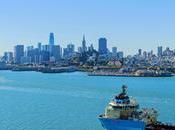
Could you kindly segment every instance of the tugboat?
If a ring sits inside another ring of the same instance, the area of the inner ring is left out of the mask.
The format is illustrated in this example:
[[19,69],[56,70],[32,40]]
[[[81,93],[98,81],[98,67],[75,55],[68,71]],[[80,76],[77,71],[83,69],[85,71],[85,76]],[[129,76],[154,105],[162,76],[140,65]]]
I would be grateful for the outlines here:
[[129,97],[127,94],[127,86],[123,85],[122,88],[122,92],[118,95],[116,96],[110,101],[105,110],[105,113],[99,116],[99,119],[104,129],[109,130],[175,130],[175,126],[167,124],[162,123],[157,121],[158,113],[155,109],[151,108],[147,108],[139,109],[139,105],[137,101],[133,98]]

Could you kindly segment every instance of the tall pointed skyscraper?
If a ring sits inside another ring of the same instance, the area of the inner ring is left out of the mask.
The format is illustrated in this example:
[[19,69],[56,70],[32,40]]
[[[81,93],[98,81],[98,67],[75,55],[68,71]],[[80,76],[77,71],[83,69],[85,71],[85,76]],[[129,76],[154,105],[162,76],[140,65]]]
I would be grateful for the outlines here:
[[83,35],[82,48],[82,52],[86,52],[87,50],[86,44],[85,35]]
[[49,45],[54,45],[54,33],[50,33],[49,40]]

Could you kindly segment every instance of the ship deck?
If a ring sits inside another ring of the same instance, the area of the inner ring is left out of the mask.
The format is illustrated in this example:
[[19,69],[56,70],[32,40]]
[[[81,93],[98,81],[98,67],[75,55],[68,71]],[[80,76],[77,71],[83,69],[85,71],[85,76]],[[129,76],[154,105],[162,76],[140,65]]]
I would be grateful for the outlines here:
[[169,124],[158,122],[158,123],[146,126],[146,130],[175,130],[175,126],[171,124]]

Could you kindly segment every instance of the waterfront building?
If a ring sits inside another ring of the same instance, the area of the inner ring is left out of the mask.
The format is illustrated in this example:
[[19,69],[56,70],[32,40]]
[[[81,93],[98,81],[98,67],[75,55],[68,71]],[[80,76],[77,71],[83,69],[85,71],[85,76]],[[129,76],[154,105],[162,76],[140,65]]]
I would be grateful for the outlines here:
[[14,48],[14,62],[17,64],[21,64],[21,59],[24,55],[24,45],[16,45]]
[[100,38],[99,41],[99,49],[98,50],[101,55],[106,54],[107,54],[108,49],[107,48],[107,39],[105,38]]

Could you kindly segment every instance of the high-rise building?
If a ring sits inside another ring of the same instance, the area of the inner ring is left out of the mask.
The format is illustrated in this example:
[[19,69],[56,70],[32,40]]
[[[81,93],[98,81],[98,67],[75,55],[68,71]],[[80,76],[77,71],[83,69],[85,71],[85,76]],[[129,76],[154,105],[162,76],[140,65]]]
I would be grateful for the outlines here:
[[85,38],[85,34],[83,37],[82,44],[82,52],[86,52],[87,50],[86,42]]
[[112,47],[112,53],[115,54],[117,53],[117,47]]
[[63,56],[66,58],[72,57],[75,51],[75,45],[73,44],[68,44],[66,49],[65,47],[64,50]]
[[142,49],[139,49],[138,51],[138,55],[141,56],[142,54]]
[[32,46],[28,46],[27,45],[26,50],[24,55],[28,57],[30,57],[28,56],[32,53],[30,52],[33,52],[34,47]]
[[78,47],[78,53],[82,53],[82,47]]
[[117,53],[118,58],[121,59],[124,57],[124,53],[121,51]]
[[7,62],[8,54],[8,52],[4,52],[3,59],[3,61]]
[[148,58],[152,58],[154,54],[153,55],[153,51],[152,49],[149,53],[148,51]]
[[39,42],[37,46],[38,50],[41,51],[42,43]]
[[24,55],[24,45],[16,45],[14,48],[14,61],[16,64],[20,64],[21,63],[21,59]]
[[93,50],[94,52],[94,48],[92,43],[88,48],[88,51],[92,52]]
[[39,63],[45,63],[49,62],[50,58],[50,53],[47,51],[42,50],[40,53],[39,59]]
[[39,58],[40,52],[38,48],[33,48],[27,47],[26,54],[24,58],[23,59],[23,63],[35,63],[35,64],[39,63]]
[[50,52],[50,45],[42,45],[41,48],[42,51],[45,51]]
[[172,51],[169,47],[165,47],[167,48],[162,52],[162,55],[167,56],[173,56],[174,54],[173,49]]
[[107,48],[107,39],[105,38],[100,38],[99,41],[99,49],[98,50],[100,54],[107,54],[108,49]]
[[148,55],[146,51],[144,51],[143,54],[144,59],[147,59]]
[[7,62],[9,63],[13,62],[13,52],[7,52]]
[[54,45],[53,48],[52,52],[53,50],[52,55],[53,58],[54,56],[55,62],[56,62],[60,60],[61,58],[61,47],[58,45]]
[[52,45],[50,46],[54,45],[54,33],[50,33],[49,40],[49,45]]
[[74,53],[75,49],[75,45],[73,44],[68,44],[67,47],[69,53]]
[[162,47],[163,46],[158,46],[157,51],[157,56],[160,57],[161,57],[163,52]]
[[34,46],[27,46],[26,48],[26,52],[31,51],[34,49]]

